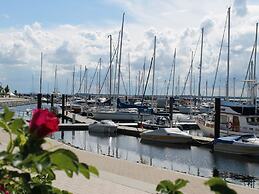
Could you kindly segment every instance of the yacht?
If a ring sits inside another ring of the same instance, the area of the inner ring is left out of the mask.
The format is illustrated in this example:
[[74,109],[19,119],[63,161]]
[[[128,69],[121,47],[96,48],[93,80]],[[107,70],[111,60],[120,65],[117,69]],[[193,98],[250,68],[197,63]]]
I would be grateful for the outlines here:
[[[222,102],[221,108],[220,125],[220,130],[221,134],[226,135],[231,135],[250,134],[252,133],[256,135],[259,135],[259,116],[257,108],[253,105],[237,103],[238,102]],[[205,136],[209,136],[213,137],[214,135],[214,117],[210,115],[206,114],[201,114],[196,120],[197,123],[200,128],[204,134]]]
[[219,138],[214,141],[214,151],[219,152],[235,154],[242,155],[259,156],[259,138],[258,138],[254,135],[246,134],[248,135],[234,136],[228,136]]
[[142,133],[140,135],[142,141],[144,140],[149,141],[165,143],[179,144],[183,144],[192,142],[192,136],[189,134],[180,130],[179,128],[160,128],[156,130],[149,130],[145,131]]
[[112,121],[110,120],[103,120],[101,121],[96,121],[88,126],[89,132],[92,133],[90,132],[97,133],[116,133],[117,131],[117,127],[119,126]]

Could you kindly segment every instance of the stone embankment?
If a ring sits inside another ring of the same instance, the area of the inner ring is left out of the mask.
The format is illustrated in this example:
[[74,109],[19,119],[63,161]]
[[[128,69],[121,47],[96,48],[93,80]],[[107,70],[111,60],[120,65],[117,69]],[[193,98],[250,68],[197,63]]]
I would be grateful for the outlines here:
[[15,106],[24,105],[36,103],[36,101],[35,100],[30,98],[16,97],[0,97],[0,108],[3,108],[5,106],[11,107]]

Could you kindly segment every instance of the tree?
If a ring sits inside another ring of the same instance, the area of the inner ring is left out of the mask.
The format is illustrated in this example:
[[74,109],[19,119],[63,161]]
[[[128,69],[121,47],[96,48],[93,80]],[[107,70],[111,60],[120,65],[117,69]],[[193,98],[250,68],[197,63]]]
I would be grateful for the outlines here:
[[4,89],[5,94],[7,94],[10,90],[8,84]]

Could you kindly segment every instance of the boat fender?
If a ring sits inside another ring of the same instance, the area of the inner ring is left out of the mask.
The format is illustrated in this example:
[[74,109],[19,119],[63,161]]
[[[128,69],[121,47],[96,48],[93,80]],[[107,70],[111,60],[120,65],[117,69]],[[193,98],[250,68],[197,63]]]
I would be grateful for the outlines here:
[[228,129],[232,129],[233,127],[233,125],[231,121],[230,122],[229,121],[227,125]]

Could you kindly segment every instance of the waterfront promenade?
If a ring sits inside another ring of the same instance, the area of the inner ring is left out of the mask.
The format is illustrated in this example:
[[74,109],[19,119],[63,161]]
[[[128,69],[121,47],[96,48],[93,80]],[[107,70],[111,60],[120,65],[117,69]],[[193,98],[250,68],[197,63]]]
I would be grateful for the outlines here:
[[23,105],[29,104],[36,103],[36,101],[32,99],[28,98],[18,97],[0,97],[0,107],[8,106],[9,107]]
[[[79,157],[80,161],[93,165],[99,170],[100,175],[99,177],[93,176],[88,180],[81,176],[74,176],[72,179],[67,177],[63,172],[57,172],[57,179],[54,184],[59,187],[70,191],[76,194],[94,193],[99,194],[133,194],[156,193],[155,190],[157,184],[160,180],[167,179],[176,180],[174,179],[181,178],[186,179],[190,182],[183,190],[185,194],[199,194],[201,193],[206,194],[213,193],[203,183],[207,180],[206,178],[198,177],[163,169],[158,168],[123,160],[121,160],[107,156],[95,154],[87,151],[77,149],[52,139],[48,139],[46,146],[49,149],[65,148],[70,149]],[[257,194],[259,190],[237,185],[230,184],[231,188],[236,190],[238,194]],[[7,145],[8,135],[0,129],[0,141],[1,143],[0,148],[1,150]]]

